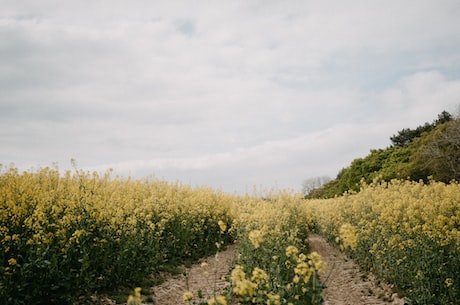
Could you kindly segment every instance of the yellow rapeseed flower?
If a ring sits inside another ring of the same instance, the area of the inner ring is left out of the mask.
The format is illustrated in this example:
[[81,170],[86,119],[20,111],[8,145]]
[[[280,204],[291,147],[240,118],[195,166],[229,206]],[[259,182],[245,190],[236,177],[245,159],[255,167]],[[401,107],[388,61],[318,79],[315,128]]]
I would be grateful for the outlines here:
[[243,267],[239,265],[236,265],[234,269],[232,270],[231,275],[232,282],[236,283],[237,282],[244,280],[246,276],[245,272],[243,271]]
[[141,294],[141,289],[140,287],[136,287],[134,290],[134,295],[129,295],[127,303],[127,305],[139,305],[142,303]]
[[233,288],[233,292],[238,295],[243,296],[247,296],[252,297],[254,294],[255,289],[258,285],[254,283],[247,279],[246,280],[246,275],[244,271],[243,272],[243,267],[239,265],[236,265],[234,269],[232,270],[231,275],[231,279],[234,286]]
[[279,305],[281,304],[280,299],[280,295],[276,294],[268,293],[267,296],[268,299],[266,304],[269,305]]
[[307,274],[310,270],[310,268],[306,262],[302,262],[298,264],[297,265],[294,269],[294,272],[298,275],[303,276],[307,275]]
[[226,231],[226,227],[227,228],[225,223],[221,220],[218,221],[219,228],[220,226],[221,233],[224,233]]
[[218,296],[216,297],[211,299],[207,301],[207,304],[210,305],[227,305],[227,301],[224,296]]
[[193,293],[189,291],[188,291],[184,293],[182,297],[183,301],[187,303],[188,303],[192,300],[193,296]]
[[348,223],[346,223],[341,226],[339,231],[340,235],[340,239],[342,240],[344,249],[345,248],[351,248],[352,250],[356,249],[358,242],[358,240],[355,227]]
[[314,251],[315,252],[310,253],[309,256],[310,262],[309,260],[310,265],[314,267],[314,269],[318,271],[323,272],[325,271],[325,265],[321,257],[318,253]]
[[251,281],[257,284],[268,280],[268,276],[266,272],[263,270],[257,267],[253,270]]
[[291,245],[287,247],[285,252],[287,257],[292,257],[296,255],[300,251],[297,248],[297,247]]
[[256,249],[260,247],[260,245],[263,241],[264,236],[261,230],[254,230],[250,232],[248,237],[250,241]]

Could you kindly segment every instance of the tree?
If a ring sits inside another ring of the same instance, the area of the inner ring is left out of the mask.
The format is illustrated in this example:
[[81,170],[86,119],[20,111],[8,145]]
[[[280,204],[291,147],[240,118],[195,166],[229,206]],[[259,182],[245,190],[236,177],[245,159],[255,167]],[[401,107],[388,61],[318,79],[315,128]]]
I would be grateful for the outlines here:
[[399,131],[397,135],[393,135],[390,139],[394,146],[398,146],[402,147],[407,145],[413,141],[416,138],[420,137],[424,133],[430,132],[437,126],[448,122],[452,120],[452,116],[448,111],[444,111],[438,115],[438,119],[437,119],[431,124],[427,122],[423,125],[419,126],[415,129],[405,128]]
[[448,122],[452,120],[453,118],[453,117],[449,112],[445,111],[442,112],[442,113],[438,115],[438,119],[434,121],[435,126],[437,126]]
[[397,135],[393,135],[390,139],[392,141],[393,145],[402,147],[407,145],[412,142],[414,138],[420,137],[423,132],[429,132],[434,128],[433,125],[432,125],[428,123],[423,124],[425,125],[420,126],[415,129],[405,128],[400,131],[399,130]]
[[441,181],[448,183],[453,179],[460,181],[460,118],[458,118],[441,125],[423,139],[423,140],[418,151],[418,155],[421,163],[428,172],[432,175],[434,180]]
[[302,191],[305,196],[308,196],[313,190],[321,188],[322,186],[332,180],[331,179],[331,178],[327,176],[323,176],[319,177],[314,177],[306,179],[302,184]]
[[460,182],[460,117],[455,118],[449,113],[444,110],[432,124],[426,123],[414,129],[405,128],[391,137],[393,145],[384,149],[373,149],[366,157],[353,160],[349,166],[340,170],[336,178],[326,183],[321,183],[313,178],[307,179],[302,186],[306,198],[328,198],[341,195],[348,191],[359,191],[361,186],[361,180],[368,184],[376,180],[381,181],[389,181],[393,179],[409,179],[415,181],[421,180],[428,182],[430,175],[434,180],[448,183],[454,179]]

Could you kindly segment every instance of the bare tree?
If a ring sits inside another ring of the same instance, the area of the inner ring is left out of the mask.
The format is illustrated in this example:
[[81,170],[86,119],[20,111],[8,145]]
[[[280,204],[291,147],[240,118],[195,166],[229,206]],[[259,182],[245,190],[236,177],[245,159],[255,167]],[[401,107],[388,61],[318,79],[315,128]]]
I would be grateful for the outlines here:
[[321,187],[328,182],[331,181],[331,178],[327,176],[321,176],[319,177],[314,177],[306,179],[302,184],[302,191],[305,196],[306,196],[312,191]]
[[458,181],[460,180],[460,117],[447,123],[440,129],[433,133],[433,136],[431,137],[421,146],[420,151],[421,156],[426,168],[432,173],[434,179],[439,181],[448,182],[454,179]]

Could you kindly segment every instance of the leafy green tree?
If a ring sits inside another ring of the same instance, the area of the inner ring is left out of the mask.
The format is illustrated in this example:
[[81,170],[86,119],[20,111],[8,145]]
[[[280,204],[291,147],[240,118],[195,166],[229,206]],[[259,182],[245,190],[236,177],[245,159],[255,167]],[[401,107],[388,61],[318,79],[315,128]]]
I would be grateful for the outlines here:
[[406,128],[399,131],[397,135],[393,135],[390,139],[395,146],[405,146],[412,142],[415,138],[419,137],[423,134],[421,133],[430,132],[434,127],[432,124],[426,123],[425,124],[420,126],[415,129]]
[[390,139],[395,146],[405,146],[412,142],[416,138],[420,137],[424,133],[430,132],[437,126],[448,122],[452,119],[452,115],[446,111],[444,111],[438,115],[438,119],[437,119],[431,124],[427,122],[423,125],[419,126],[415,129],[405,128],[399,131],[397,135],[393,135]]

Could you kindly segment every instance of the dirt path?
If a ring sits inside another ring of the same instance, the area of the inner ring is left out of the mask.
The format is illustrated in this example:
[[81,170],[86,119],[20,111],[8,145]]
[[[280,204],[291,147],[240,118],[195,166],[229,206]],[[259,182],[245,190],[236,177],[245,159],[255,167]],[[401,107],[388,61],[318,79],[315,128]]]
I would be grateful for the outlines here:
[[[370,275],[366,275],[360,271],[356,263],[337,250],[319,235],[311,234],[309,240],[311,250],[319,253],[326,264],[326,271],[319,276],[327,288],[323,291],[324,305],[405,305],[404,299],[399,298],[388,286],[380,283]],[[161,285],[152,288],[152,292],[156,305],[185,305],[182,298],[185,291],[193,292],[195,303],[213,298],[213,291],[220,292],[229,284],[221,278],[228,275],[231,262],[235,260],[238,252],[233,244],[217,255],[204,259],[187,270],[186,275],[171,276]],[[198,300],[198,291],[202,291],[204,299]],[[202,267],[203,262],[206,266]]]
[[[221,278],[228,275],[231,262],[235,260],[237,254],[235,246],[231,244],[226,250],[219,252],[217,256],[211,256],[194,265],[186,271],[186,275],[175,276],[168,279],[161,285],[153,287],[152,291],[156,305],[185,305],[182,298],[184,293],[188,291],[192,292],[194,296],[193,301],[198,302],[198,291],[202,291],[203,297],[205,301],[213,297],[214,290],[218,294],[229,284]],[[206,266],[202,266],[203,262]]]
[[309,240],[311,251],[315,251],[319,253],[326,264],[326,271],[320,275],[321,281],[328,287],[323,291],[324,301],[324,305],[389,305],[387,304],[401,305],[405,304],[403,299],[394,294],[388,286],[379,283],[370,275],[366,275],[360,271],[356,263],[331,246],[323,237],[311,233]]

